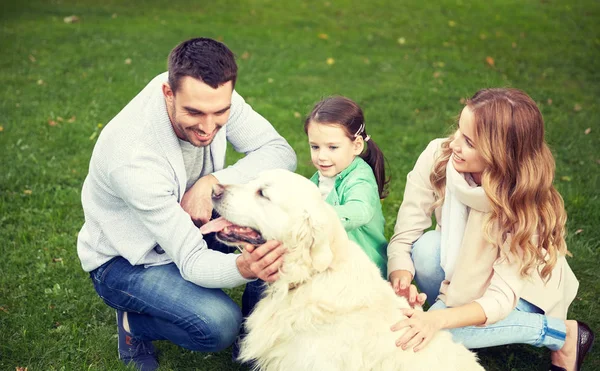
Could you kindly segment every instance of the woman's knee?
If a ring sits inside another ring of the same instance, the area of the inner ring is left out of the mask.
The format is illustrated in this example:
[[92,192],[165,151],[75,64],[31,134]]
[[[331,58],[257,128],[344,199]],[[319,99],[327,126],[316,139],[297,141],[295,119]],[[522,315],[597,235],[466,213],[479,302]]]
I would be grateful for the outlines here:
[[414,243],[411,252],[416,271],[426,275],[437,271],[440,264],[440,255],[441,235],[439,231],[433,230],[425,233]]

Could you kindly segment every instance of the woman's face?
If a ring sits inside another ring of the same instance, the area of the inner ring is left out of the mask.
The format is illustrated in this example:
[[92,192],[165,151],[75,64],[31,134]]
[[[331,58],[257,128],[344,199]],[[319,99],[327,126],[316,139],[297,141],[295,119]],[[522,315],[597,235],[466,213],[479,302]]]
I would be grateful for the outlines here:
[[475,136],[475,124],[474,115],[471,109],[466,105],[460,115],[458,128],[450,145],[453,152],[451,158],[454,166],[457,171],[463,173],[470,173],[477,184],[481,185],[481,174],[485,168],[485,164],[482,157],[478,151],[477,144],[474,140]]

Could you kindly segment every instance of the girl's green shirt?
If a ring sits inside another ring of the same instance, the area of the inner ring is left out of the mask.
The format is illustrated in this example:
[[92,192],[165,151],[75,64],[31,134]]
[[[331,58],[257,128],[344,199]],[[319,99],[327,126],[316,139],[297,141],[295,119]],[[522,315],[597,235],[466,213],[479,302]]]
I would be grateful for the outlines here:
[[[384,219],[376,179],[370,166],[361,158],[357,156],[349,166],[335,177],[334,186],[325,201],[333,206],[350,239],[358,244],[368,256],[379,268],[383,278],[387,280],[387,241],[384,235]],[[319,184],[319,175],[317,171],[310,180],[317,185]]]

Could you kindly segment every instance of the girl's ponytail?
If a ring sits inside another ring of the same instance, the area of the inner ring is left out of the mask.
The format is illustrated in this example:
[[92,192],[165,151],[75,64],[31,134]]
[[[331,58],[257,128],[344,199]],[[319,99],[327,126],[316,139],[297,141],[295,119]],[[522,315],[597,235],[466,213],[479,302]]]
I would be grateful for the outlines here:
[[386,198],[388,194],[387,185],[389,182],[389,178],[386,178],[385,171],[385,158],[382,152],[374,141],[367,135],[365,138],[366,150],[359,156],[371,166],[376,179],[380,199]]

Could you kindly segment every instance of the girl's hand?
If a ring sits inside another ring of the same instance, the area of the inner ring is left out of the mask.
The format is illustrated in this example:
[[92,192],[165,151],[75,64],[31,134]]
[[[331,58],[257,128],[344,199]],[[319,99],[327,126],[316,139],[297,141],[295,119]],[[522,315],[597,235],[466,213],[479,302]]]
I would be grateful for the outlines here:
[[422,349],[430,342],[433,337],[442,327],[442,323],[436,312],[425,312],[413,309],[401,309],[402,313],[409,318],[400,321],[391,327],[392,332],[407,328],[406,332],[396,341],[396,346],[400,347],[404,350],[411,348],[416,352]]
[[427,297],[425,293],[419,294],[416,286],[411,283],[412,279],[412,275],[409,271],[405,270],[397,270],[390,273],[389,277],[390,283],[396,295],[405,297],[409,303],[412,308],[416,305],[421,306],[425,303]]

